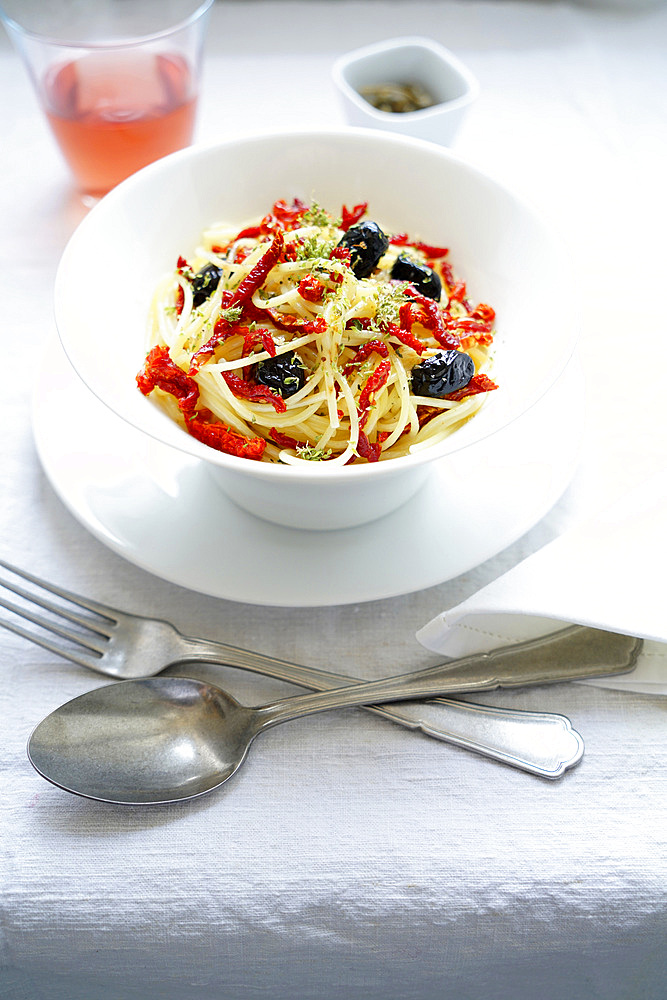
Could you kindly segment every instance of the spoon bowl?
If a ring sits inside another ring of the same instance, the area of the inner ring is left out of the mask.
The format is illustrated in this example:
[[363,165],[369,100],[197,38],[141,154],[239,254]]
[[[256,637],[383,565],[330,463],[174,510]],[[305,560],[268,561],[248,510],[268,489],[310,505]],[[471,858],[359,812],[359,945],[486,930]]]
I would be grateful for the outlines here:
[[212,790],[232,776],[242,763],[257,732],[252,726],[254,711],[243,706],[220,688],[193,679],[164,677],[122,682],[95,689],[61,706],[38,725],[30,739],[28,753],[32,764],[45,778],[65,790],[94,799],[125,804],[157,804],[196,797]]

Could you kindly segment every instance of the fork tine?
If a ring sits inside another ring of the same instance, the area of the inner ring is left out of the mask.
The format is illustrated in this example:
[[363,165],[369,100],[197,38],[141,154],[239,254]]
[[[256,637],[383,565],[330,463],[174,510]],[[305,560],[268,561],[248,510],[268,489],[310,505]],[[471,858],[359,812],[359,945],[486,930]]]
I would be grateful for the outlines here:
[[94,655],[86,656],[76,651],[67,649],[43,636],[37,634],[3,618],[0,618],[0,626],[34,643],[74,663],[94,670],[98,669],[98,659]]
[[0,584],[26,600],[35,603],[54,614],[64,617],[73,622],[107,637],[111,635],[119,613],[98,602],[80,596],[43,580],[0,559],[0,566],[11,573],[60,598],[96,614],[106,621],[97,621],[82,615],[64,606],[50,601],[43,595],[26,590],[17,583],[4,579],[0,580]]
[[96,640],[94,633],[84,634],[68,627],[60,622],[50,620],[28,608],[24,608],[8,600],[0,594],[0,606],[22,618],[50,632],[60,636],[93,652],[102,655],[106,644],[106,640]]

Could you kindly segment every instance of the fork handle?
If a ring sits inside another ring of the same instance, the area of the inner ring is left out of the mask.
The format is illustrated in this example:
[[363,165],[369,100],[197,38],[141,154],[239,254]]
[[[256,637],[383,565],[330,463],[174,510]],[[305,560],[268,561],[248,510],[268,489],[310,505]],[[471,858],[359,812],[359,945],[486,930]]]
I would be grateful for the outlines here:
[[584,748],[582,739],[571,727],[568,719],[562,715],[492,707],[451,699],[440,698],[419,702],[393,703],[389,706],[373,706],[366,709],[405,727],[506,763],[523,770],[548,778],[556,779],[581,758]]

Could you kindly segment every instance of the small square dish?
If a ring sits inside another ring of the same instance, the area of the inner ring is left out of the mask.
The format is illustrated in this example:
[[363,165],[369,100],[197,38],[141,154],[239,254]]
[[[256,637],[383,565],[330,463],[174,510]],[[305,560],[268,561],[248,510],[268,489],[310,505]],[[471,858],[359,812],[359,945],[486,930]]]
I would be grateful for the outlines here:
[[339,58],[333,66],[333,79],[349,124],[393,131],[445,145],[452,143],[470,106],[478,96],[479,84],[474,76],[461,61],[448,50],[431,39],[416,36],[391,39],[357,49]]

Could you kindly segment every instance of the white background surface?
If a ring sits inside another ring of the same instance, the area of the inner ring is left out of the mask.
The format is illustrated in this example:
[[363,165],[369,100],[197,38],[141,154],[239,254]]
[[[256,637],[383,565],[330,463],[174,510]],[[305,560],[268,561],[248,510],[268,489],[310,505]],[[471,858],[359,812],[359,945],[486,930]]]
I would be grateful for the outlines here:
[[[487,702],[564,712],[585,737],[587,752],[580,766],[553,784],[398,729],[358,712],[333,713],[278,728],[257,742],[245,767],[221,792],[189,805],[130,812],[74,799],[43,782],[27,764],[24,745],[33,726],[58,704],[99,684],[99,679],[2,632],[0,995],[19,1000],[328,999],[410,1000],[450,996],[462,1000],[603,1000],[657,1000],[664,994],[666,913],[665,700],[576,686],[486,696]],[[328,73],[335,57],[347,49],[393,35],[424,32],[454,50],[478,76],[483,91],[456,144],[459,152],[532,200],[568,243],[577,265],[583,294],[581,359],[589,386],[581,467],[563,498],[541,523],[497,558],[447,584],[392,600],[314,610],[262,608],[203,597],[147,574],[100,545],[62,506],[40,470],[32,439],[29,396],[42,351],[53,334],[51,290],[58,259],[82,212],[22,70],[6,39],[0,37],[0,301],[3,351],[0,546],[4,557],[74,589],[130,609],[168,618],[184,630],[353,674],[379,676],[436,662],[415,640],[415,631],[441,610],[453,606],[666,461],[664,291],[667,8],[519,2],[284,2],[216,4],[209,40],[198,136],[205,140],[282,125],[286,128],[342,121]],[[288,689],[280,683],[215,668],[198,673],[257,704]]]

